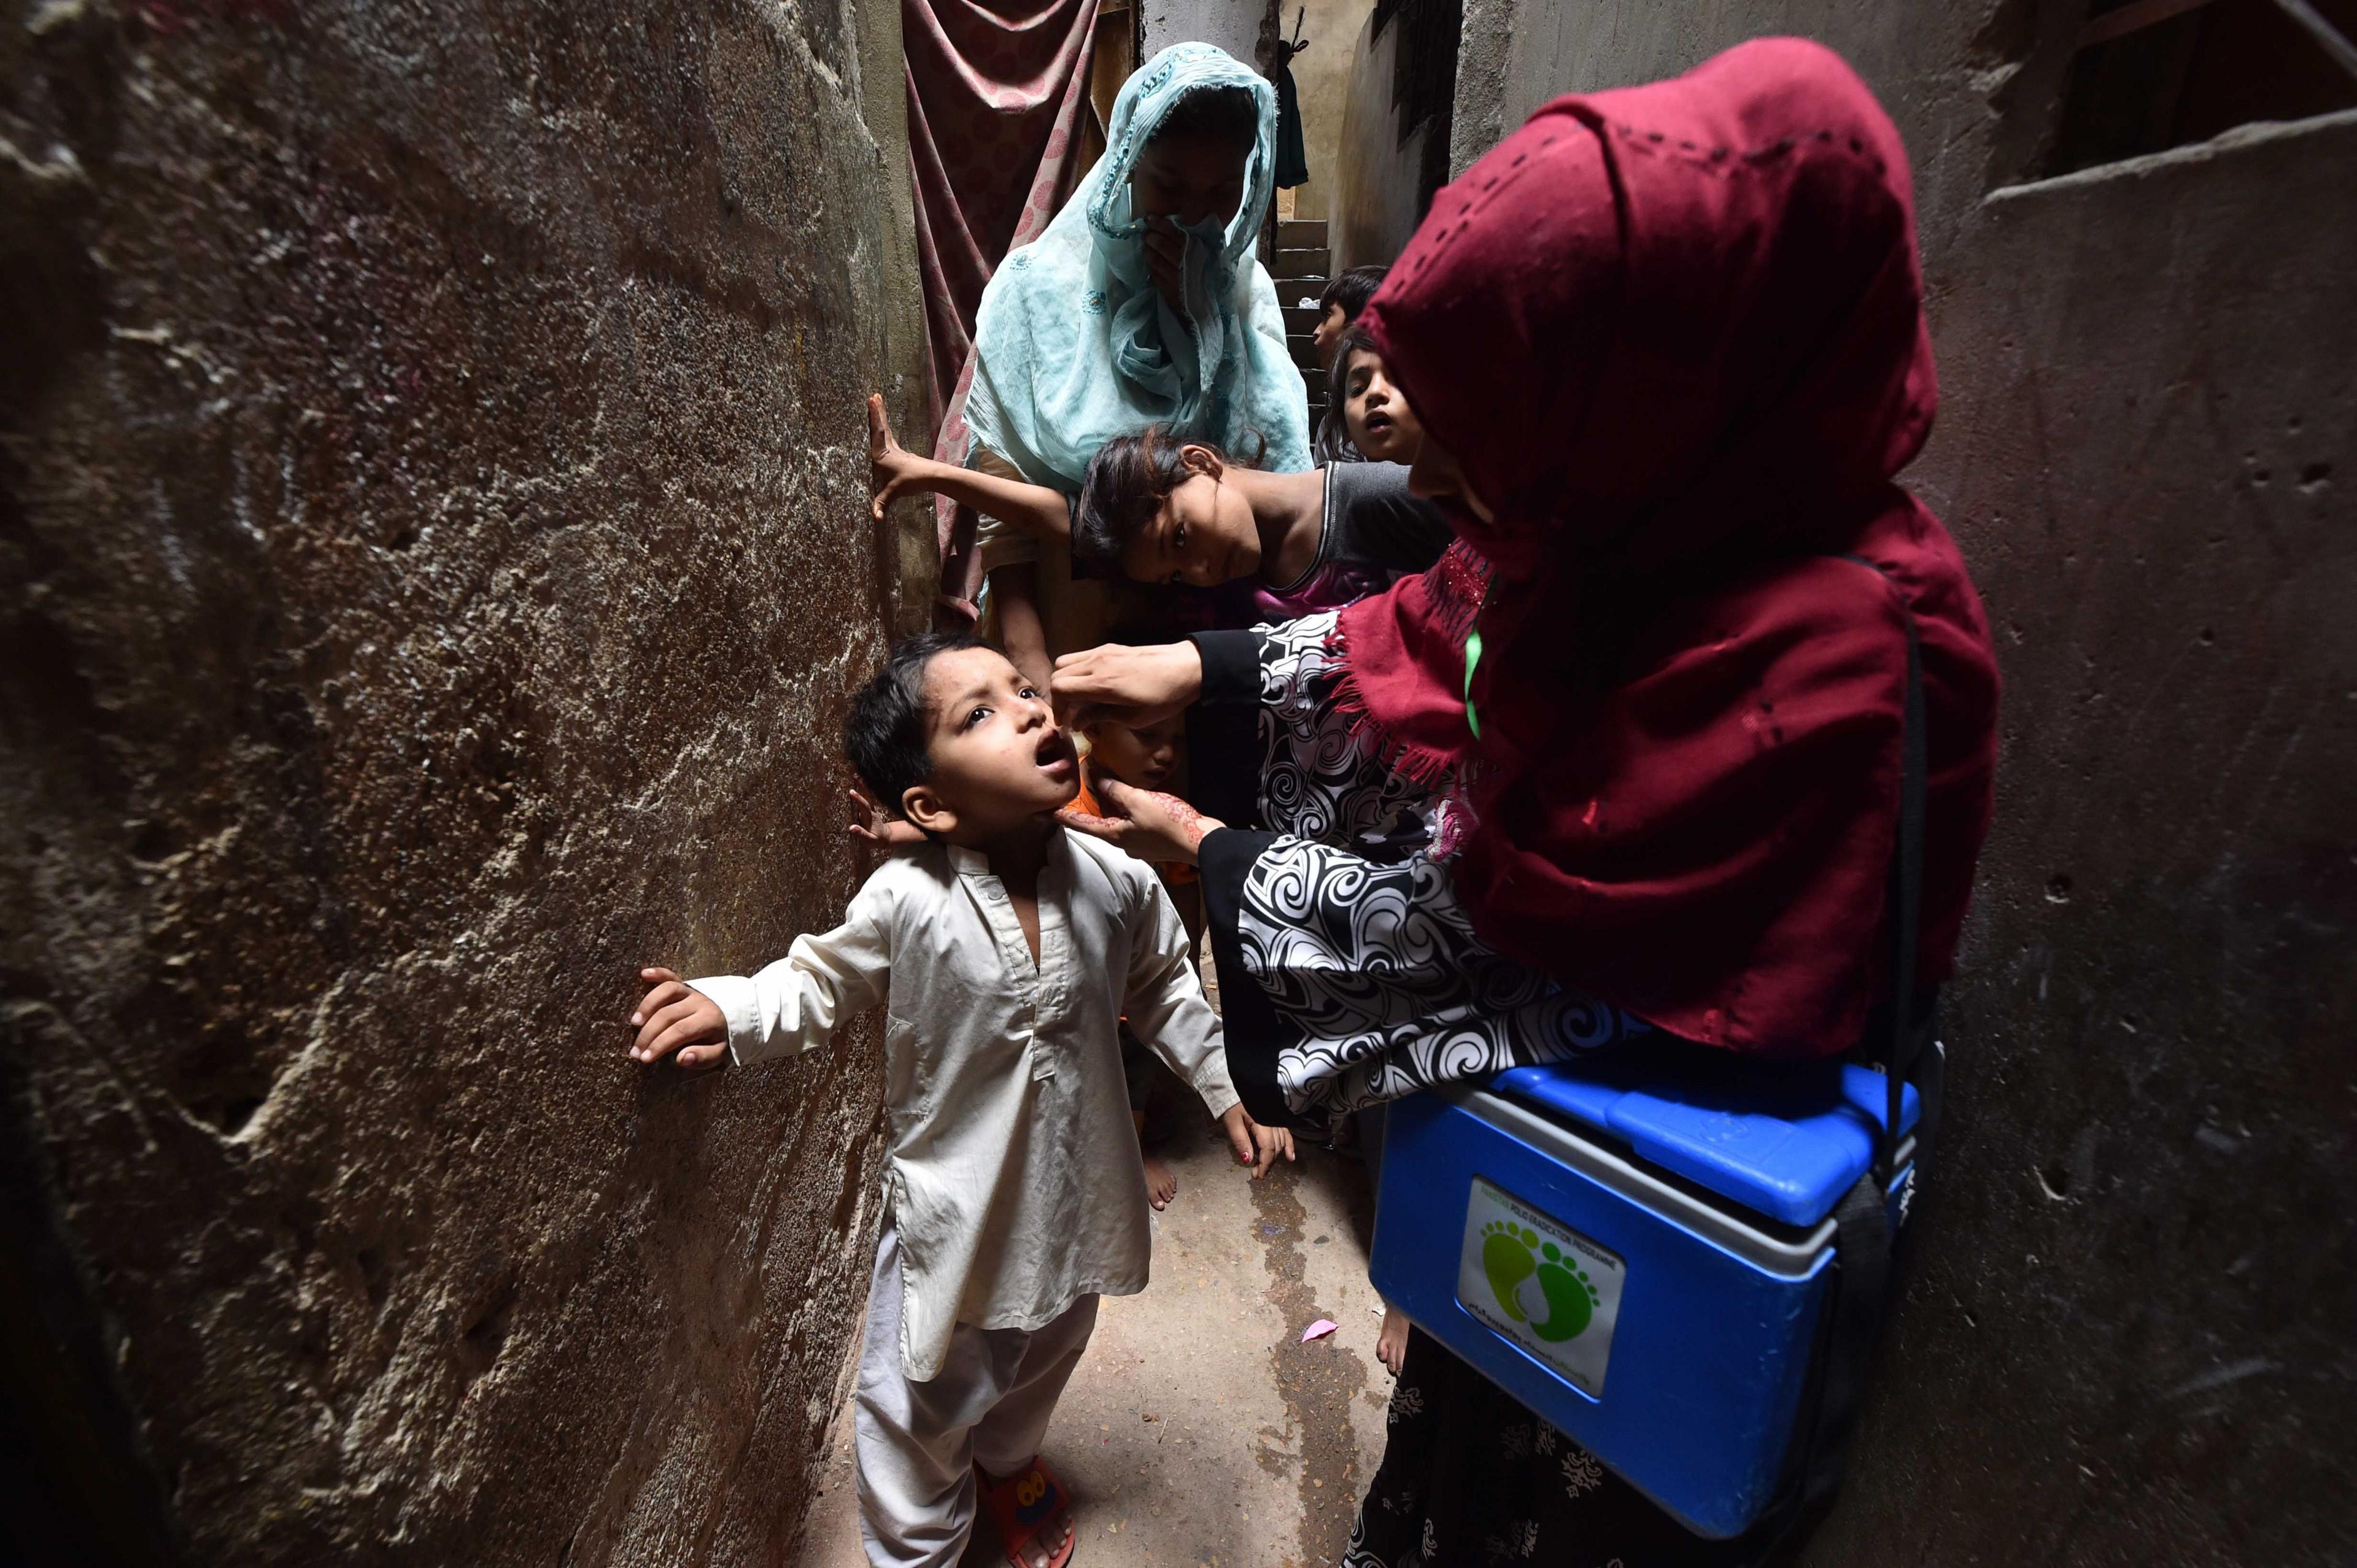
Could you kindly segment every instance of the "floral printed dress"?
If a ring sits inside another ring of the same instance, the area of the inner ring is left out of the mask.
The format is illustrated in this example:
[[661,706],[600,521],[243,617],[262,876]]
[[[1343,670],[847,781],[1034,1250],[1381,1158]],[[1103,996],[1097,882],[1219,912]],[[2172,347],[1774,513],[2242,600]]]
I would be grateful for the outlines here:
[[1339,1114],[1450,1082],[1616,1045],[1649,1029],[1641,1019],[1573,991],[1490,949],[1475,933],[1449,885],[1449,801],[1390,771],[1336,700],[1337,672],[1327,650],[1336,616],[1330,612],[1275,626],[1194,636],[1205,666],[1202,695],[1189,715],[1190,793],[1199,808],[1232,825],[1204,840],[1200,865],[1220,974],[1231,1072],[1251,1113],[1261,1122],[1321,1129]]

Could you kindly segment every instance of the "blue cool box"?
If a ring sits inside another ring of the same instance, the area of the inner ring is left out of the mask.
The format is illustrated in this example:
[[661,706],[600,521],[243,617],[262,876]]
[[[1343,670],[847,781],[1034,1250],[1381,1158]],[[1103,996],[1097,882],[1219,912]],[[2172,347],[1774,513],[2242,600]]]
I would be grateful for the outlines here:
[[[1372,1270],[1377,1288],[1424,1329],[1695,1530],[1715,1539],[1741,1533],[1771,1501],[1792,1437],[1835,1260],[1835,1207],[1871,1165],[1887,1080],[1863,1067],[1754,1062],[1671,1042],[1594,1062],[1512,1069],[1483,1087],[1459,1086],[1394,1102],[1388,1110]],[[1894,1228],[1911,1172],[1911,1137],[1888,1194]],[[1912,1130],[1919,1102],[1905,1090],[1900,1130]]]

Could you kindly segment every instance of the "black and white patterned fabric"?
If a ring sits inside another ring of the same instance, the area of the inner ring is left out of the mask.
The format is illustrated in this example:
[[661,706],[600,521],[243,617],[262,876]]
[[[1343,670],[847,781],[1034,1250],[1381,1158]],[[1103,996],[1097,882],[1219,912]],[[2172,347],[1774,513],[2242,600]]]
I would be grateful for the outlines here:
[[1474,933],[1449,885],[1446,865],[1418,854],[1397,865],[1380,865],[1352,852],[1283,836],[1255,861],[1243,892],[1238,936],[1243,960],[1280,1014],[1301,1029],[1301,1043],[1279,1052],[1276,1078],[1291,1110],[1313,1122],[1450,1081],[1483,1079],[1510,1067],[1557,1060],[1625,1040],[1648,1026],[1491,950]]
[[1259,785],[1259,820],[1272,831],[1336,846],[1394,832],[1403,818],[1424,818],[1434,803],[1426,789],[1392,773],[1362,741],[1333,700],[1339,671],[1327,648],[1340,611],[1331,611],[1256,629],[1261,650],[1259,731],[1264,756]]
[[1236,953],[1292,1037],[1270,1041],[1243,1040],[1231,1023],[1230,1051],[1275,1050],[1275,1080],[1297,1122],[1316,1127],[1340,1114],[1443,1082],[1484,1079],[1511,1067],[1557,1060],[1625,1040],[1650,1026],[1620,1010],[1566,989],[1483,944],[1453,894],[1448,863],[1415,847],[1400,856],[1372,846],[1429,843],[1449,805],[1386,769],[1335,702],[1329,614],[1260,629],[1262,820],[1277,836],[1252,863],[1234,903]]

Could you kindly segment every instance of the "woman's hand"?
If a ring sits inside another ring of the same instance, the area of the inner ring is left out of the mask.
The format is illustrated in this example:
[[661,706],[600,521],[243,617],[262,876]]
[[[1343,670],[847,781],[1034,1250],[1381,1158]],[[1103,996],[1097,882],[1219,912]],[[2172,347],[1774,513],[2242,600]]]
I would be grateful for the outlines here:
[[1152,862],[1196,863],[1201,839],[1226,824],[1204,816],[1177,796],[1130,787],[1101,776],[1092,781],[1100,801],[1114,815],[1093,816],[1069,810],[1060,812],[1060,819],[1071,827],[1112,843],[1137,858]]
[[1201,655],[1192,641],[1137,646],[1112,644],[1057,658],[1050,685],[1056,707],[1076,725],[1100,715],[1136,727],[1152,725],[1179,713],[1200,696],[1202,683]]
[[874,521],[882,521],[890,504],[906,494],[929,492],[931,487],[923,481],[931,461],[907,451],[899,445],[890,430],[880,394],[871,394],[867,405],[869,429],[868,454],[871,468],[871,516]]
[[1168,218],[1149,218],[1142,242],[1151,281],[1163,300],[1176,312],[1184,313],[1184,261],[1186,239]]

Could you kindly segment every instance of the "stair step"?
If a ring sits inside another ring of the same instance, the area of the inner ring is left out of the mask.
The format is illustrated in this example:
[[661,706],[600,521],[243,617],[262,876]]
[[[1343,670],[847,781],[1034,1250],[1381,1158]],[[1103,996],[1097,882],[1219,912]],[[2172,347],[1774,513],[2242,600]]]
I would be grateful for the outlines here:
[[1281,248],[1305,248],[1323,250],[1328,246],[1326,220],[1281,220],[1277,226],[1277,245]]
[[[1285,305],[1282,311],[1288,337],[1296,335],[1308,335],[1313,333],[1319,318],[1319,312],[1315,306],[1305,307]],[[1288,296],[1280,292],[1280,302]]]
[[1313,395],[1318,394],[1324,384],[1324,368],[1312,335],[1300,333],[1287,333],[1287,342],[1292,360],[1308,381]]
[[1328,275],[1329,253],[1323,247],[1316,249],[1276,249],[1270,274],[1275,279],[1315,278],[1322,281]]
[[1327,282],[1324,278],[1275,279],[1280,306],[1297,308],[1316,308]]

